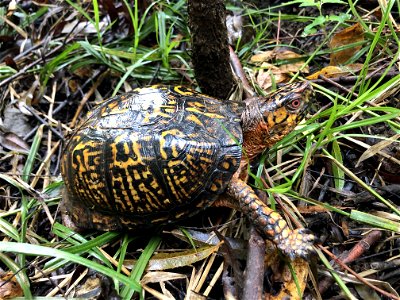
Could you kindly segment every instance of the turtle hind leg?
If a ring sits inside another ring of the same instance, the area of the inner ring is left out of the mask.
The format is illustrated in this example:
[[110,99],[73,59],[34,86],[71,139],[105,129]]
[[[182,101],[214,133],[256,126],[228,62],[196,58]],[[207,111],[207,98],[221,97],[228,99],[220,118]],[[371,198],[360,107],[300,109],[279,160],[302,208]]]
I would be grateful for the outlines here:
[[59,207],[61,214],[62,220],[64,225],[78,232],[84,230],[90,229],[94,229],[104,231],[108,231],[115,230],[121,228],[121,226],[117,217],[118,216],[106,215],[89,208],[80,201],[76,201],[72,199],[67,199],[69,198],[65,190]]
[[304,228],[293,230],[289,228],[287,223],[278,213],[274,211],[261,201],[249,185],[240,179],[233,178],[228,187],[227,191],[228,195],[237,201],[241,211],[247,215],[262,235],[274,242],[281,251],[291,259],[298,257],[301,257],[307,259],[314,251],[313,245],[317,240],[314,234],[312,234],[310,230]]

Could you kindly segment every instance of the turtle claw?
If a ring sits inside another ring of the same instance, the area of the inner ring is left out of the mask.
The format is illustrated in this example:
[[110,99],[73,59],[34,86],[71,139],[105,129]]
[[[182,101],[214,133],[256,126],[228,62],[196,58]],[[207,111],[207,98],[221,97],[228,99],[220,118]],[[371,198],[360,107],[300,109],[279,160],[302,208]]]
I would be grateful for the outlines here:
[[317,238],[310,230],[303,228],[299,229],[292,230],[288,236],[282,239],[277,243],[277,247],[287,256],[292,260],[298,257],[308,260],[314,253],[315,255],[315,250],[313,244],[317,242]]

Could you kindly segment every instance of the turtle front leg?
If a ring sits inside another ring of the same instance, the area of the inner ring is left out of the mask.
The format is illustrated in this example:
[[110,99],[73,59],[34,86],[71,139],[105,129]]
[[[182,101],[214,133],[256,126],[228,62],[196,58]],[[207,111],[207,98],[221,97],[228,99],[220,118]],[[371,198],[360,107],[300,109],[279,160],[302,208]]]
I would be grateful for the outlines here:
[[234,177],[228,186],[227,191],[228,195],[237,201],[241,211],[247,215],[262,235],[274,242],[280,250],[292,260],[297,257],[308,258],[309,256],[314,250],[312,246],[316,242],[316,237],[307,229],[302,228],[302,229],[291,230],[288,226],[287,222],[276,212],[274,211],[261,201],[249,185],[240,179]]

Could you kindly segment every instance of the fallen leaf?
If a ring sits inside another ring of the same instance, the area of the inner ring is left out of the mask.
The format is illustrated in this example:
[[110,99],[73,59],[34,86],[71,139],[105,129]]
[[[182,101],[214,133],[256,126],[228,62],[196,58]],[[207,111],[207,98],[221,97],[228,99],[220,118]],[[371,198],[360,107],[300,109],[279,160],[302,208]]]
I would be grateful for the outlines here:
[[302,299],[298,293],[303,294],[305,289],[308,277],[308,262],[300,257],[290,262],[292,268],[295,274],[299,289],[297,289],[296,283],[287,264],[282,265],[279,252],[271,241],[266,240],[266,255],[264,259],[265,269],[270,269],[272,272],[271,277],[268,279],[271,280],[270,284],[280,283],[281,285],[280,289],[273,295],[268,293],[268,299],[274,300],[283,299]]
[[[335,34],[332,38],[329,45],[332,51],[338,48],[344,46],[355,43],[360,42],[364,40],[364,32],[361,24],[357,23],[356,24],[341,31]],[[330,65],[337,65],[344,64],[352,57],[361,49],[361,45],[357,46],[353,46],[340,51],[334,52],[331,53],[330,61]]]
[[264,90],[268,90],[273,84],[277,84],[281,83],[286,82],[290,79],[289,75],[281,71],[279,68],[272,65],[268,63],[263,63],[259,71],[257,72],[256,77],[256,81],[259,86]]
[[336,78],[342,76],[351,75],[361,70],[363,66],[362,64],[348,64],[350,65],[342,66],[328,66],[306,77],[307,79],[312,80],[318,79],[320,75],[321,75],[328,78]]
[[0,133],[0,138],[1,144],[3,147],[15,152],[23,154],[28,154],[30,149],[30,146],[21,138],[17,135],[13,133],[9,132],[5,133],[4,134]]
[[11,299],[17,297],[21,297],[23,294],[22,288],[21,288],[16,279],[16,278],[12,272],[8,272],[6,273],[0,274],[0,299]]
[[[173,253],[159,253],[153,256],[150,260],[147,267],[147,271],[160,271],[180,267],[187,266],[191,265],[196,262],[204,259],[209,256],[214,252],[218,251],[220,244],[214,246],[210,246],[202,247],[197,249],[193,249],[182,251],[177,251]],[[136,260],[125,260],[124,265],[129,268],[133,267],[136,263]]]
[[156,283],[164,281],[168,281],[180,279],[186,279],[187,277],[188,276],[179,273],[167,272],[157,271],[153,271],[155,272],[149,272],[145,274],[141,280],[141,284]]
[[276,84],[287,82],[291,78],[290,74],[295,73],[301,70],[304,74],[309,72],[308,67],[302,68],[304,64],[304,61],[302,56],[290,50],[280,47],[278,47],[273,50],[256,54],[250,58],[250,62],[258,66],[258,69],[255,74],[256,82],[262,89],[267,90],[275,83]]
[[273,51],[267,51],[255,54],[250,58],[250,62],[257,65],[261,65],[264,62],[272,61],[276,56],[275,51],[271,50]]

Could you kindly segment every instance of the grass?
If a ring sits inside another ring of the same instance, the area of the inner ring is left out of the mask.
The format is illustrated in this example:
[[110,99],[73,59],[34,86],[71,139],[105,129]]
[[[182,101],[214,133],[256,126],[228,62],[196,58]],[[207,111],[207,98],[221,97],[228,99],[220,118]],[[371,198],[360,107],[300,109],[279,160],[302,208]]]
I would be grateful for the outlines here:
[[[145,84],[158,82],[196,85],[190,59],[190,35],[187,27],[186,0],[165,1],[159,0],[144,7],[127,1],[118,1],[118,21],[106,22],[107,11],[95,1],[90,5],[68,0],[61,8],[59,3],[42,4],[32,3],[29,9],[17,6],[9,15],[6,6],[0,6],[0,36],[31,44],[19,51],[5,50],[15,42],[0,39],[0,52],[13,58],[6,63],[0,60],[0,96],[5,104],[15,104],[19,107],[27,106],[41,116],[43,123],[29,115],[33,131],[25,133],[25,140],[31,145],[28,154],[11,151],[4,141],[3,156],[0,160],[1,207],[0,216],[0,268],[13,272],[26,299],[47,294],[55,297],[73,292],[67,286],[84,282],[83,278],[73,275],[79,265],[112,278],[112,285],[122,298],[129,299],[136,293],[145,297],[140,281],[154,252],[171,252],[174,259],[182,255],[187,266],[195,264],[196,251],[210,255],[216,251],[215,245],[183,253],[172,249],[179,245],[184,251],[195,247],[198,242],[194,239],[187,245],[170,236],[142,238],[115,232],[92,232],[81,235],[60,224],[57,206],[61,198],[62,181],[59,176],[59,160],[61,145],[56,133],[68,132],[76,107],[82,108],[81,118],[95,102]],[[279,45],[302,55],[305,65],[314,72],[329,64],[329,54],[355,45],[349,45],[333,50],[328,47],[329,41],[337,31],[359,22],[365,33],[360,49],[348,62],[363,65],[351,84],[342,83],[350,90],[335,89],[324,81],[315,80],[313,84],[318,93],[317,113],[262,156],[260,165],[253,175],[257,187],[266,192],[274,207],[281,208],[299,224],[304,224],[304,216],[309,223],[318,222],[315,215],[292,204],[291,199],[308,204],[333,217],[330,226],[344,230],[365,232],[376,227],[388,235],[398,236],[400,232],[399,210],[395,202],[397,195],[383,194],[376,187],[392,185],[382,170],[388,164],[395,169],[399,167],[399,161],[387,147],[399,147],[400,111],[396,102],[400,75],[392,73],[399,59],[399,43],[396,26],[391,18],[398,16],[395,0],[382,7],[380,20],[358,9],[351,0],[342,5],[338,14],[327,14],[328,2],[320,1],[314,11],[309,8],[300,14],[277,13],[286,6],[261,9],[250,7],[238,8],[232,5],[227,7],[248,18],[254,38],[239,41],[235,48],[252,82],[256,86],[256,73],[260,68],[251,64],[250,59],[254,53],[273,49]],[[330,264],[331,257],[318,250],[320,271],[324,266],[329,270],[343,293],[349,298],[357,297],[356,289]],[[197,289],[222,295],[216,285],[207,287],[201,268],[184,273],[189,284],[174,288],[184,293],[184,287],[199,282]],[[241,237],[243,221],[238,221],[236,215],[218,229],[228,235]],[[362,205],[349,201],[350,197],[364,191],[371,195],[374,203]],[[342,250],[329,233],[324,246]],[[213,257],[207,270],[220,269],[221,260]],[[297,24],[296,38],[289,35],[290,23]],[[382,247],[398,252],[387,240],[382,240]],[[291,59],[275,61],[275,66],[291,64]],[[126,268],[126,261],[135,257],[133,270]],[[393,291],[399,292],[399,281],[391,280]],[[358,240],[344,233],[342,237],[355,244]],[[390,256],[375,255],[379,261],[391,260]],[[307,1],[293,1],[308,7],[312,4]],[[62,32],[64,24],[71,24],[71,30]],[[300,70],[292,78],[301,78],[305,74]],[[39,289],[39,282],[46,283],[47,289]],[[60,278],[53,278],[54,271],[62,274]],[[58,292],[55,283],[63,290]],[[83,97],[89,102],[80,102]]]

